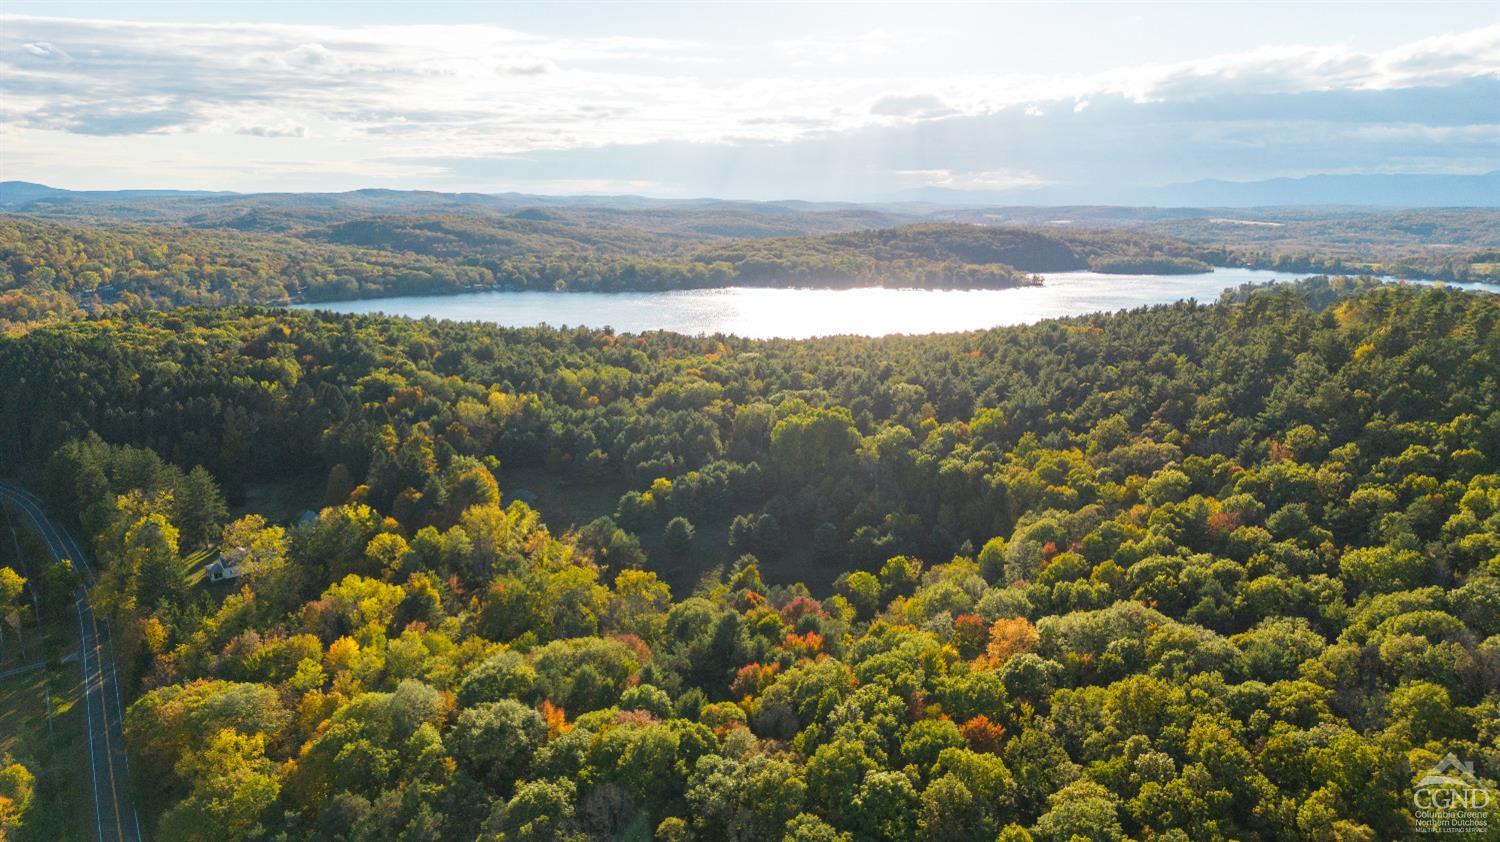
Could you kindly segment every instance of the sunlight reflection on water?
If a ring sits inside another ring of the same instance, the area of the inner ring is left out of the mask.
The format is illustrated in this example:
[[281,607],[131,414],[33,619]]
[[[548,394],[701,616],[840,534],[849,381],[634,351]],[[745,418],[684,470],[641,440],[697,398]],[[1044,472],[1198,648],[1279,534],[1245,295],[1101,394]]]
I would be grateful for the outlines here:
[[[870,288],[837,290],[733,287],[718,289],[625,293],[479,292],[437,296],[414,296],[296,305],[300,309],[321,309],[344,313],[371,313],[493,323],[508,326],[536,325],[610,327],[619,332],[666,330],[691,334],[727,333],[756,338],[797,338],[849,334],[869,336],[963,331],[1029,323],[1052,318],[1162,304],[1192,298],[1204,303],[1216,300],[1222,290],[1245,283],[1294,280],[1305,275],[1256,270],[1222,268],[1203,275],[1108,275],[1086,272],[1047,274],[1045,286],[1000,290],[931,290]],[[1499,293],[1497,285],[1470,285]]]

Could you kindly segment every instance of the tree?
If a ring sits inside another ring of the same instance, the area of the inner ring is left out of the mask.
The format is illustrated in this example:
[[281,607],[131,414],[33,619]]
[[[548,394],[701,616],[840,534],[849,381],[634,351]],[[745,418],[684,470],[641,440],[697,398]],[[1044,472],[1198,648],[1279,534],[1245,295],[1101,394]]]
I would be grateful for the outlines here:
[[458,703],[468,709],[484,703],[512,699],[528,702],[535,701],[535,692],[539,678],[536,672],[519,653],[512,650],[504,650],[487,658],[469,671],[465,676],[458,692]]
[[261,819],[280,793],[280,781],[270,760],[265,756],[266,739],[264,734],[243,735],[233,730],[225,729],[218,732],[204,752],[186,754],[178,765],[177,775],[191,784],[188,796],[162,816],[161,837],[168,840],[237,840],[248,839],[261,833]]
[[1089,780],[1080,780],[1056,792],[1050,799],[1051,808],[1038,819],[1033,835],[1038,842],[1068,842],[1080,838],[1105,842],[1121,842],[1126,838],[1117,815],[1117,797],[1104,787]]
[[1024,653],[1011,657],[1000,669],[1000,676],[1006,689],[1007,695],[1013,698],[1028,700],[1034,704],[1044,701],[1050,694],[1061,672],[1061,667],[1057,662],[1041,658],[1035,654]]
[[896,842],[913,838],[920,799],[909,778],[899,772],[873,771],[867,774],[852,803],[853,817],[857,831],[862,837]]
[[1351,550],[1344,555],[1338,564],[1343,577],[1362,590],[1381,593],[1411,589],[1423,584],[1429,573],[1429,564],[1414,550],[1381,546]]
[[917,826],[917,837],[927,841],[952,840],[956,842],[967,840],[990,842],[995,838],[996,830],[987,812],[965,785],[953,775],[944,775],[932,781],[921,794]]
[[860,435],[849,412],[844,407],[833,410],[812,409],[783,419],[774,426],[771,435],[771,454],[773,464],[787,476],[819,472],[851,456],[860,443]]
[[849,833],[839,831],[817,816],[803,812],[787,822],[784,842],[851,842],[853,836]]
[[362,568],[364,551],[375,534],[380,531],[381,517],[366,504],[347,504],[323,510],[315,521],[299,530],[293,545],[292,558],[297,561],[303,561],[313,569],[321,572],[317,581],[335,581]]
[[806,777],[810,801],[832,816],[852,816],[854,809],[852,805],[866,774],[878,768],[876,763],[869,758],[862,743],[841,739],[819,747],[807,763]]
[[593,554],[594,558],[605,568],[615,572],[645,567],[647,559],[638,539],[633,535],[618,527],[611,518],[604,516],[592,521],[578,531],[577,540],[580,549]]
[[412,555],[409,545],[401,535],[392,533],[379,533],[372,538],[364,550],[368,571],[373,575],[384,575],[399,581],[407,571],[406,566]]
[[137,603],[150,611],[166,604],[175,604],[181,600],[187,589],[186,572],[178,554],[178,531],[164,514],[150,514],[137,521],[126,533],[124,547],[125,563],[134,576],[134,595]]
[[172,521],[180,531],[182,544],[191,549],[206,547],[216,542],[220,537],[219,533],[228,513],[226,504],[217,484],[207,470],[200,465],[193,468],[172,488]]
[[330,470],[325,486],[323,501],[324,506],[338,506],[348,502],[349,495],[353,491],[355,484],[348,468],[343,462],[335,464]]
[[2,567],[0,571],[0,616],[3,616],[4,622],[12,627],[19,635],[22,622],[20,599],[24,591],[27,580],[18,574],[11,567]]
[[982,546],[976,559],[980,568],[980,574],[989,582],[994,583],[999,582],[1004,572],[1007,544],[1006,540],[1000,535],[990,539]]
[[8,612],[16,607],[24,591],[27,581],[12,568],[8,567],[0,567],[0,610]]
[[1039,644],[1039,636],[1034,626],[1026,619],[1022,617],[997,619],[991,627],[985,655],[988,663],[996,667],[1004,666],[1013,656],[1034,651]]
[[[142,785],[159,792],[171,793],[189,784],[178,775],[182,769],[194,768],[191,759],[182,767],[185,758],[203,753],[221,731],[230,730],[243,735],[278,734],[289,718],[278,693],[269,686],[221,681],[197,681],[186,685],[171,685],[148,691],[128,707],[124,725],[124,737],[131,759],[131,766]],[[225,751],[246,749],[245,743],[234,743],[225,747]]]
[[853,571],[841,580],[841,590],[854,608],[859,619],[870,619],[879,607],[881,585],[874,575],[866,571]]
[[564,842],[584,838],[577,830],[574,805],[576,794],[575,784],[568,780],[554,779],[543,781],[533,781],[522,784],[510,801],[497,801],[486,822],[480,839],[484,842]]
[[500,792],[510,791],[512,783],[524,775],[533,755],[545,739],[546,726],[540,714],[528,707],[511,699],[500,699],[463,710],[456,720],[450,739],[455,754],[470,773]]
[[606,625],[614,630],[635,635],[649,642],[656,641],[664,630],[667,612],[672,606],[671,589],[652,572],[628,569],[617,574],[614,584],[614,597],[606,609]]
[[666,526],[663,539],[665,547],[670,557],[678,561],[685,559],[691,550],[695,530],[693,524],[684,517],[679,516],[671,519]]
[[54,618],[61,616],[73,603],[79,583],[79,578],[73,568],[71,560],[62,559],[45,566],[40,581],[40,602],[47,617]]
[[1245,670],[1254,678],[1269,682],[1294,678],[1299,664],[1320,654],[1327,647],[1327,641],[1312,628],[1306,619],[1300,617],[1282,618],[1277,617],[1264,619],[1253,629],[1233,637],[1229,640],[1244,653]]
[[903,761],[913,765],[924,775],[937,760],[940,753],[946,748],[966,746],[966,742],[958,727],[950,719],[925,719],[914,723],[908,728],[901,742],[900,756]]
[[455,521],[462,512],[473,506],[497,506],[500,502],[500,492],[494,476],[483,465],[473,465],[458,474],[448,491],[451,515]]
[[0,769],[0,837],[7,837],[18,832],[24,821],[32,803],[35,789],[35,776],[22,764],[10,761],[7,756],[5,766]]

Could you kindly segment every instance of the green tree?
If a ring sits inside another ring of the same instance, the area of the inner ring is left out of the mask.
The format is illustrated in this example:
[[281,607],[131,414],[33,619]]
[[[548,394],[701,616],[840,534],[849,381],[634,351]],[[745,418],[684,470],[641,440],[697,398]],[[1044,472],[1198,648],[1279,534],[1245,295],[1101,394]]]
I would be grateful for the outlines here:
[[181,600],[187,589],[186,572],[179,556],[178,529],[162,514],[151,514],[140,519],[125,533],[124,558],[127,569],[134,574],[134,596],[138,604],[151,611],[164,604],[175,604]]
[[200,465],[187,472],[172,490],[172,504],[171,519],[180,531],[182,544],[191,549],[207,547],[217,542],[220,537],[220,531],[228,514],[227,506],[217,484],[207,470]]
[[569,840],[586,838],[578,831],[574,805],[576,790],[572,781],[556,779],[543,781],[530,781],[521,785],[514,796],[507,801],[497,801],[484,825],[480,839],[486,842],[565,842]]
[[1049,810],[1038,819],[1032,834],[1038,842],[1069,842],[1078,838],[1108,842],[1121,842],[1126,838],[1117,815],[1117,797],[1103,786],[1088,780],[1080,780],[1063,788],[1051,796]]
[[862,837],[883,840],[905,840],[913,838],[920,799],[909,778],[902,773],[887,771],[871,771],[865,777],[851,805],[856,829]]
[[539,713],[512,699],[502,699],[465,709],[458,715],[450,739],[455,754],[471,773],[498,791],[509,791],[513,782],[524,775],[534,754],[546,737],[546,725]]
[[693,524],[684,517],[679,516],[671,519],[666,525],[663,538],[665,549],[672,559],[680,561],[686,558],[691,551],[695,530]]
[[247,736],[225,728],[218,732],[203,753],[189,753],[178,764],[177,775],[191,784],[187,797],[164,814],[161,820],[161,838],[169,840],[239,840],[251,838],[263,832],[262,819],[280,794],[280,780],[265,752],[265,734]]

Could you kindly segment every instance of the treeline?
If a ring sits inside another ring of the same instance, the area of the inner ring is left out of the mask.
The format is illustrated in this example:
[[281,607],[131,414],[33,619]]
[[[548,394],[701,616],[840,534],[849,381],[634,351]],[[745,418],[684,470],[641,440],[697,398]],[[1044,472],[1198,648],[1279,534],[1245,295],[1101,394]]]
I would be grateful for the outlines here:
[[97,228],[39,222],[15,216],[0,216],[0,323],[32,323],[54,312],[67,316],[76,311],[106,312],[157,307],[279,303],[309,297],[319,300],[448,291],[491,282],[487,271],[418,256],[321,244],[283,235],[246,235],[235,232],[186,228]]
[[519,228],[504,228],[470,219],[393,218],[350,222],[297,235],[197,228],[85,227],[0,216],[0,324],[25,325],[52,317],[153,308],[339,300],[397,295],[438,294],[480,288],[602,291],[685,289],[733,285],[1003,287],[1037,282],[1029,275],[1004,265],[947,259],[870,256],[851,244],[836,248],[798,248],[798,240],[780,241],[780,249],[737,256],[686,251],[639,231],[628,236],[589,238],[586,231],[559,236],[556,223],[525,220]]
[[[1207,306],[1183,304],[966,335],[792,342],[538,330],[249,309],[153,313],[49,325],[0,342],[0,392],[0,453],[12,469],[45,462],[52,501],[92,532],[133,689],[126,738],[156,836],[165,839],[767,839],[1102,840],[1407,839],[1415,833],[1412,786],[1447,753],[1467,760],[1492,793],[1500,764],[1500,359],[1500,304],[1487,295],[1323,280]],[[614,516],[562,532],[524,503],[501,505],[509,471],[523,468],[585,486],[630,482]],[[325,509],[297,527],[247,515],[229,522],[201,465],[236,499],[242,483],[313,470],[326,477]],[[246,575],[227,598],[211,597],[178,561],[204,547],[239,557]],[[674,591],[661,577],[727,539],[740,559]],[[665,557],[641,551],[658,534]]]
[[1001,288],[1040,282],[1030,273],[1087,269],[1118,272],[1207,270],[1182,244],[1096,232],[1059,235],[1032,230],[963,225],[929,225],[828,235],[726,241],[708,245],[678,236],[612,226],[588,227],[541,212],[522,212],[514,216],[380,216],[291,231],[238,230],[233,227],[91,227],[38,221],[16,216],[0,217],[0,323],[23,326],[54,317],[179,306],[216,306],[448,293],[481,288],[572,291],[674,290],[735,285],[833,287]]
[[1089,268],[1096,272],[1115,274],[1154,274],[1161,275],[1184,274],[1199,274],[1213,271],[1213,265],[1197,258],[1157,254],[1102,257],[1094,258],[1089,261]]
[[1339,273],[1384,276],[1402,279],[1425,279],[1464,283],[1500,283],[1500,251],[1491,250],[1451,255],[1416,255],[1378,259],[1363,259],[1331,256],[1304,252],[1286,253],[1239,250],[1226,257],[1225,265],[1238,265],[1250,268],[1290,272]]
[[[186,217],[181,225],[151,226],[127,222],[46,222],[22,216],[0,215],[0,325],[22,327],[52,318],[177,306],[217,306],[449,293],[475,289],[586,291],[674,290],[738,285],[832,287],[1003,288],[1040,282],[1032,273],[1086,270],[1117,273],[1179,274],[1210,271],[1215,265],[1326,273],[1363,272],[1468,281],[1494,277],[1500,252],[1455,253],[1437,247],[1352,253],[1333,239],[1324,251],[1266,249],[1234,227],[1229,243],[1189,242],[1141,230],[933,224],[793,236],[755,237],[756,227],[724,220],[722,209],[626,212],[591,209],[432,214],[420,209],[347,218],[352,211],[272,205],[270,209],[231,214],[227,210]],[[857,225],[858,213],[832,213],[838,222],[799,223],[816,232],[820,225]],[[871,225],[887,218],[869,214]]]
[[1216,265],[1231,265],[1299,272],[1367,274],[1461,282],[1500,282],[1500,212],[1490,208],[1346,209],[1287,208],[1226,211],[1235,218],[1203,216],[1151,222],[1143,227],[1149,232],[1224,251],[1224,258],[1204,257]]

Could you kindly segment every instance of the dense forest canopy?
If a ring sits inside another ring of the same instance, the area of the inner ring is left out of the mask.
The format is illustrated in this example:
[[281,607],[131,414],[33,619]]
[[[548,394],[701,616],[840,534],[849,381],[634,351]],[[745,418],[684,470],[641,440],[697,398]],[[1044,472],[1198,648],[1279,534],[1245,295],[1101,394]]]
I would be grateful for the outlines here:
[[[1394,840],[1414,835],[1413,783],[1449,752],[1471,762],[1492,793],[1500,764],[1500,304],[1494,296],[1322,279],[1225,298],[960,335],[792,341],[529,329],[245,308],[133,312],[45,324],[1,341],[0,407],[0,468],[44,475],[51,503],[92,540],[133,697],[125,732],[145,811],[160,839],[475,839]],[[546,483],[580,497],[607,488],[606,511],[567,521],[523,500]],[[265,517],[263,489],[311,475],[313,517]],[[201,584],[182,560],[206,549],[234,555],[247,574],[228,589]],[[965,228],[932,257],[977,259]]]

